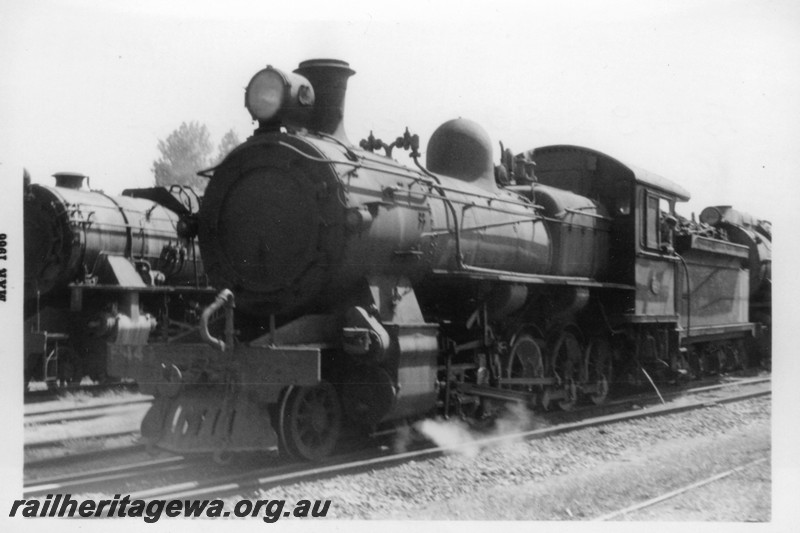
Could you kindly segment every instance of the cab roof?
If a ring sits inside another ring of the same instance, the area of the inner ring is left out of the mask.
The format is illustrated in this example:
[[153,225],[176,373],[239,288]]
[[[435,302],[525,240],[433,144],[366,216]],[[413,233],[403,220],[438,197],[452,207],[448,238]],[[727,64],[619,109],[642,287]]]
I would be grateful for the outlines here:
[[[668,179],[635,166],[624,163],[606,154],[589,148],[570,145],[551,145],[533,149],[526,153],[536,164],[535,173],[550,176],[545,182],[560,180],[575,181],[575,175],[585,175],[587,171],[592,174],[597,174],[596,178],[602,181],[611,180],[632,181],[675,197],[681,201],[688,201],[691,197],[690,193],[684,188]],[[575,183],[570,189],[579,194],[585,194],[591,185]],[[556,183],[547,183],[557,186]]]

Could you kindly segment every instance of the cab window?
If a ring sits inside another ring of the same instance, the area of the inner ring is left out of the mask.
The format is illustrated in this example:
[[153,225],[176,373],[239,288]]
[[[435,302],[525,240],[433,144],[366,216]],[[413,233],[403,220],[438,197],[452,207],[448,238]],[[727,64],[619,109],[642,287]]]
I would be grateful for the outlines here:
[[644,228],[644,244],[647,248],[656,250],[660,248],[662,244],[671,244],[671,232],[668,227],[665,227],[667,216],[671,215],[671,205],[668,199],[650,193],[646,193],[646,198]]

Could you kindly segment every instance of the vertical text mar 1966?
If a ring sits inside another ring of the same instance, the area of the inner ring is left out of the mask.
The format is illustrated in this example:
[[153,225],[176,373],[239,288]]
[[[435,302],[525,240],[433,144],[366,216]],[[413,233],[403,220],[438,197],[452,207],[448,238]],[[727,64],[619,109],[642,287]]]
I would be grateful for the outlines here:
[[[6,302],[7,286],[7,269],[0,265],[0,301]],[[0,261],[7,261],[7,235],[4,233],[0,233]]]

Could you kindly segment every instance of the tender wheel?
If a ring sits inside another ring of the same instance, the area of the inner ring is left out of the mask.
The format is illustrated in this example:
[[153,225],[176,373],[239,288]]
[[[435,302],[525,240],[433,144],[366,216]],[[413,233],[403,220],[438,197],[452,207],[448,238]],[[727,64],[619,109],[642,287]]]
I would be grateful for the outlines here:
[[740,340],[727,343],[723,346],[726,358],[726,370],[731,371],[735,371],[743,369],[745,366],[746,353],[743,341]]
[[704,348],[701,361],[702,365],[702,370],[704,375],[716,375],[722,372],[724,368],[724,363],[725,355],[721,348],[714,344],[711,345]]
[[340,402],[334,387],[329,383],[324,382],[312,387],[297,386],[290,389],[284,397],[280,407],[279,420],[279,436],[283,449],[288,455],[307,460],[318,460],[330,455],[336,445],[341,433],[342,421],[342,411]]
[[559,381],[561,386],[567,393],[567,398],[559,400],[558,404],[561,409],[567,411],[572,410],[577,402],[577,390],[576,383],[580,382],[583,356],[580,341],[571,331],[563,331],[554,345],[552,353],[552,363],[551,367],[554,375]]
[[590,401],[596,405],[600,405],[606,402],[612,379],[612,367],[613,359],[611,346],[607,339],[603,338],[596,338],[591,340],[586,351],[586,382],[590,385],[595,385],[598,390],[587,395]]

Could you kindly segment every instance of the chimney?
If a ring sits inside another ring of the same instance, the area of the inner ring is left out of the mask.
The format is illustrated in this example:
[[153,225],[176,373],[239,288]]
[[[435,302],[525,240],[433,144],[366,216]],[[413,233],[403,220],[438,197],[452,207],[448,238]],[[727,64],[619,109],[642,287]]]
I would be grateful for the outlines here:
[[52,175],[56,180],[56,186],[59,187],[71,189],[81,189],[83,185],[83,181],[88,177],[82,174],[71,172],[59,172]]
[[348,62],[332,59],[315,59],[301,62],[299,66],[294,72],[303,76],[310,82],[314,90],[316,100],[311,118],[310,129],[329,134],[343,142],[350,144],[343,127],[344,103],[348,78],[356,73],[349,66]]

